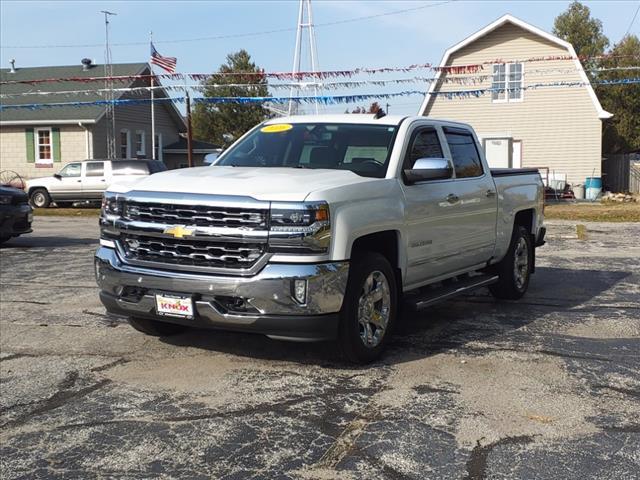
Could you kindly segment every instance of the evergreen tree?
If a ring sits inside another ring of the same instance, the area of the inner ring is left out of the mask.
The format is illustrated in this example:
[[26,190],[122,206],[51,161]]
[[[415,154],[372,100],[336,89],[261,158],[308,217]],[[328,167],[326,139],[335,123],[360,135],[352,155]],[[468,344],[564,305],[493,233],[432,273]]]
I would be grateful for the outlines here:
[[[267,110],[261,104],[241,104],[237,103],[217,104],[197,103],[192,114],[192,121],[194,137],[206,141],[223,146],[228,145],[229,134],[237,139],[248,130],[269,117]],[[203,83],[205,97],[259,97],[268,96],[267,81],[260,68],[255,65],[247,51],[241,50],[227,55],[226,63],[220,66],[219,71]],[[223,75],[236,72],[247,73],[247,75]],[[255,84],[255,86],[231,86],[234,84]],[[225,85],[223,87],[213,85]]]

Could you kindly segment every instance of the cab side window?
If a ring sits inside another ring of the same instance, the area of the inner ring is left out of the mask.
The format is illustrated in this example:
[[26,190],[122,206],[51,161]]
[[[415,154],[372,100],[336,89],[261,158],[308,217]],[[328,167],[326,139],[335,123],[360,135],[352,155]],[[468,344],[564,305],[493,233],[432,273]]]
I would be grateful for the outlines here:
[[61,171],[60,169],[59,175],[62,177],[80,177],[81,173],[81,164],[79,163],[72,163],[65,166]]
[[421,158],[444,158],[444,156],[436,130],[433,128],[425,128],[418,131],[414,136],[412,142],[405,159],[405,168],[412,169],[416,161]]
[[473,135],[468,130],[447,127],[444,130],[447,141],[453,160],[456,178],[460,178],[477,177],[483,175],[483,169],[482,164]]

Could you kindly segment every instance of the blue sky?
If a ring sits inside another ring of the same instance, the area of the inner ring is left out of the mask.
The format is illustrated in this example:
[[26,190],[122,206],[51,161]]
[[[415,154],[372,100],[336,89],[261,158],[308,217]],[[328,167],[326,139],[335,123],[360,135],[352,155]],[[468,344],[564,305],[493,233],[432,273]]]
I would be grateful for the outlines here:
[[[196,38],[295,28],[298,1],[129,1],[123,2],[60,1],[52,2],[3,0],[0,4],[0,64],[5,69],[13,57],[17,66],[34,66],[78,64],[81,58],[88,57],[102,64],[105,50],[101,45],[104,41],[103,16],[98,12],[105,9],[118,13],[112,20],[111,37],[113,44],[139,42],[140,45],[112,46],[113,62],[147,62],[149,31],[153,30],[157,49],[163,54],[177,57],[179,72],[211,72],[217,69],[228,53],[243,48],[249,51],[257,64],[269,71],[291,70],[295,40],[295,30],[255,36],[212,40],[182,41]],[[324,70],[347,69],[359,66],[400,66],[416,63],[439,62],[444,50],[504,14],[510,13],[547,31],[551,30],[555,16],[567,8],[570,1],[478,1],[459,0],[405,13],[315,28],[320,67]],[[329,1],[313,0],[314,23],[319,24],[441,3],[437,1]],[[602,21],[605,33],[614,44],[623,36],[638,5],[638,1],[585,1],[594,16]],[[415,97],[389,100],[391,113],[416,113],[420,100]],[[384,88],[388,91],[414,89],[413,85],[393,85]],[[636,20],[631,33],[639,34],[640,18]],[[44,48],[12,48],[32,45],[48,46]],[[345,106],[336,106],[328,111],[344,111]],[[78,45],[71,48],[56,48],[55,45]]]

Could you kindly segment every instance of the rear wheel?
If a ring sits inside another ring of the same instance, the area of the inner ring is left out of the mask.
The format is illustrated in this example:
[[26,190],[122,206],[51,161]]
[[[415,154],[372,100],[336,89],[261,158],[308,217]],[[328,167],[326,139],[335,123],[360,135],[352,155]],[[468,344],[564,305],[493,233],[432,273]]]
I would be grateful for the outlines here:
[[373,361],[381,355],[386,345],[397,314],[397,289],[393,270],[387,259],[378,253],[368,252],[355,257],[352,261],[343,306],[340,315],[339,345],[347,359],[355,363],[365,364]]
[[2,244],[6,242],[13,237],[9,236],[0,236],[0,244]]
[[182,325],[167,323],[149,319],[130,317],[129,322],[134,329],[151,336],[169,336],[178,334],[186,331],[188,327]]
[[36,188],[31,192],[30,197],[30,201],[33,207],[40,208],[45,208],[49,206],[51,202],[51,200],[47,190],[44,188]]
[[530,279],[533,262],[533,247],[530,234],[523,226],[516,226],[513,232],[511,242],[507,253],[503,259],[497,266],[497,272],[499,276],[499,281],[489,286],[489,288],[494,297],[502,299],[510,299],[515,300],[521,298],[527,291]]

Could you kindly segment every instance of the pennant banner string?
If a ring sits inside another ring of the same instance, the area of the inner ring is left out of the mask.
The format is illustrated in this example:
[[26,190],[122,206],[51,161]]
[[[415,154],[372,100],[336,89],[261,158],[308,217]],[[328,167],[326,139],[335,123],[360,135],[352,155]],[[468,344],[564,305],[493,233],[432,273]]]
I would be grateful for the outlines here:
[[17,84],[31,84],[59,82],[126,81],[154,78],[173,80],[183,80],[187,78],[197,81],[205,81],[209,79],[222,76],[258,78],[272,78],[280,80],[298,80],[306,78],[315,78],[319,79],[341,77],[349,77],[360,74],[374,74],[398,72],[407,72],[424,69],[452,74],[461,74],[476,73],[483,70],[486,65],[515,63],[591,59],[598,59],[620,57],[640,58],[640,55],[603,55],[592,57],[552,56],[538,57],[516,60],[496,59],[476,64],[449,66],[439,67],[430,63],[416,64],[400,67],[358,68],[345,70],[293,72],[238,72],[200,73],[176,73],[123,75],[115,76],[51,78],[28,80],[1,80],[0,85]]
[[[207,89],[216,88],[238,87],[245,88],[255,88],[266,87],[274,89],[288,89],[292,88],[305,89],[315,88],[326,89],[354,88],[366,86],[383,86],[395,84],[424,83],[430,83],[437,81],[462,85],[474,85],[488,81],[493,75],[485,75],[451,76],[446,76],[439,79],[432,77],[415,77],[398,79],[378,80],[361,80],[330,82],[296,82],[263,84],[249,83],[181,85],[164,85],[117,88],[112,89],[108,88],[74,90],[54,91],[39,90],[16,93],[0,93],[0,98],[15,98],[38,95],[42,96],[57,95],[87,95],[94,94],[101,95],[108,92],[121,93],[129,93],[141,95],[152,90],[179,91],[190,89],[205,94]],[[552,73],[568,73],[575,72],[575,70],[562,70],[552,69],[550,70],[532,70],[525,72],[523,76]],[[597,71],[622,70],[627,71],[640,70],[640,66],[632,66],[607,69],[597,69]]]
[[[194,103],[217,104],[235,103],[239,104],[284,103],[291,101],[298,103],[318,103],[327,105],[334,104],[359,102],[374,99],[386,99],[405,96],[419,95],[424,96],[425,92],[417,90],[410,90],[396,93],[374,93],[351,95],[335,95],[280,97],[202,97],[192,99]],[[102,100],[83,102],[37,103],[13,105],[6,105],[0,104],[0,111],[16,109],[33,109],[63,107],[80,107],[98,105],[110,105],[144,104],[151,102],[174,102],[181,103],[185,102],[185,97],[174,97],[176,98],[133,99]],[[589,84],[584,82],[556,82],[554,83],[540,83],[523,87],[509,88],[489,88],[469,90],[447,91],[433,92],[429,95],[443,96],[448,99],[471,97],[478,97],[487,93],[497,91],[503,92],[508,91],[526,90],[542,88],[556,88],[583,87]],[[640,84],[640,77],[627,79],[602,81],[593,83],[604,85],[619,85]]]

